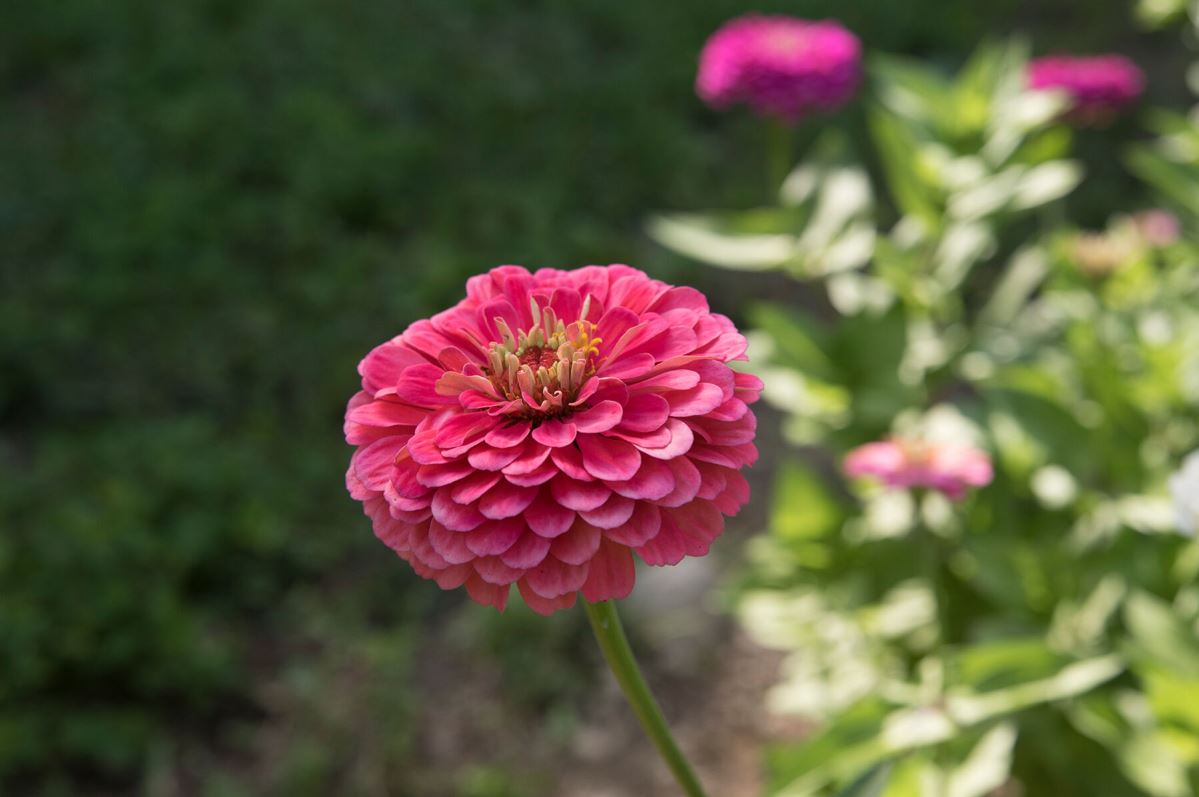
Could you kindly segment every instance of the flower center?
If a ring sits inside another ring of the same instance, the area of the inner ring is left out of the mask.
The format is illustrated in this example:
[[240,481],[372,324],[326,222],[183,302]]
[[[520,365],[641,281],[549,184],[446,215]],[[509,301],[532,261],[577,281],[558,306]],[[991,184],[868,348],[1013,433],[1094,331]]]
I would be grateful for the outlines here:
[[533,324],[528,330],[519,330],[515,335],[503,318],[494,319],[503,339],[489,344],[488,361],[485,373],[499,392],[511,401],[519,401],[522,405],[511,415],[563,415],[583,385],[595,372],[599,354],[597,345],[603,341],[594,335],[594,324],[585,320],[591,303],[589,295],[583,303],[580,320],[567,324],[549,307],[541,308],[535,299],[530,299]]

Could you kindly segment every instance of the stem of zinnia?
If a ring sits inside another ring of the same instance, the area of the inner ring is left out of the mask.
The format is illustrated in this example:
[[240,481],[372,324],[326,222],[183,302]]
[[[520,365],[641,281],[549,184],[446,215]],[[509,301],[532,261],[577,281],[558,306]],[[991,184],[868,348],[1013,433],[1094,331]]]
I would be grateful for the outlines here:
[[705,793],[697,777],[675,741],[657,703],[644,679],[634,657],[613,602],[609,601],[594,603],[582,602],[604,657],[621,688],[647,734],[653,742],[687,797],[705,797]]
[[767,134],[767,165],[769,185],[769,197],[772,204],[777,203],[782,185],[792,168],[794,130],[790,125],[778,119],[769,119],[765,121]]

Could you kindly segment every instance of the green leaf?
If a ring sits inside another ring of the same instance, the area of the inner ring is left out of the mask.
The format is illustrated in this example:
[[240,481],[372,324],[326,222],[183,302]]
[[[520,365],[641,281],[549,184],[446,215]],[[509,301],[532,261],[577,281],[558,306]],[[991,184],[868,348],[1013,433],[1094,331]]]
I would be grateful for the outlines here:
[[971,690],[951,690],[946,699],[946,709],[956,722],[969,725],[992,719],[1042,703],[1053,702],[1083,694],[1110,680],[1124,670],[1124,662],[1120,656],[1113,654],[1071,663],[1049,677],[1000,689],[976,693]]
[[753,211],[713,213],[665,214],[651,217],[647,226],[647,233],[660,244],[674,251],[708,264],[738,270],[766,270],[779,267],[799,253],[797,232],[800,228],[802,216],[796,210],[764,208]]
[[839,529],[845,517],[845,510],[832,496],[821,479],[812,469],[797,461],[783,462],[776,480],[776,498],[771,517],[771,529],[773,534],[785,540],[810,540],[828,537]]
[[892,767],[891,762],[885,762],[876,765],[842,790],[837,793],[837,797],[881,797],[888,784]]
[[967,758],[950,772],[945,797],[984,797],[1003,786],[1008,780],[1012,764],[1013,750],[1017,736],[1016,726],[1012,723],[1001,723],[984,734]]
[[753,325],[768,333],[776,344],[774,359],[781,364],[797,368],[807,377],[813,377],[822,381],[836,383],[841,381],[841,376],[829,355],[830,335],[819,324],[799,310],[776,305],[762,304],[752,308],[750,315]]
[[1130,595],[1125,605],[1124,618],[1133,639],[1136,654],[1149,659],[1181,675],[1199,678],[1199,641],[1193,632],[1174,612],[1168,604],[1142,590]]

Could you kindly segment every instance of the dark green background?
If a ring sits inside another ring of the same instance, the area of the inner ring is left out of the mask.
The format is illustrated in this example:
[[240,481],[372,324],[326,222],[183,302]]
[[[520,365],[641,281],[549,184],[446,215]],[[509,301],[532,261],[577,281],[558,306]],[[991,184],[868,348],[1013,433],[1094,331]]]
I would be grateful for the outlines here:
[[[13,3],[0,34],[0,429],[0,791],[17,794],[120,793],[296,794],[369,793],[346,768],[369,736],[390,795],[536,795],[536,778],[512,787],[502,767],[469,773],[423,772],[418,690],[406,689],[426,650],[441,644],[496,668],[503,699],[520,711],[559,707],[586,686],[592,660],[577,661],[577,617],[538,622],[518,610],[499,622],[416,579],[377,542],[343,486],[342,410],[356,386],[355,363],[371,346],[461,296],[464,277],[501,263],[562,266],[623,261],[715,291],[717,307],[739,318],[741,297],[763,288],[690,266],[655,248],[639,231],[649,209],[747,205],[764,199],[760,127],[745,113],[717,116],[701,106],[691,89],[697,52],[712,28],[749,7],[737,2],[244,1],[64,2]],[[874,48],[957,64],[982,37],[1026,33],[1038,49],[1122,49],[1150,62],[1156,100],[1181,97],[1181,54],[1174,34],[1136,34],[1124,3],[875,1],[760,3],[755,8],[840,18]],[[1079,207],[1097,219],[1121,199],[1118,128],[1080,142],[1093,174]]]

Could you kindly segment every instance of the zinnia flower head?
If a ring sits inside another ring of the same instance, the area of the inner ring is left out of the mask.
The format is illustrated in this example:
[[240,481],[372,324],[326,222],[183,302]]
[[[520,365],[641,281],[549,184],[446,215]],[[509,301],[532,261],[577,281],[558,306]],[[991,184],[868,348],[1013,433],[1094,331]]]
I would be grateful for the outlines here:
[[1133,262],[1142,251],[1141,241],[1126,228],[1099,232],[1081,232],[1076,235],[1070,248],[1070,254],[1074,263],[1083,274],[1094,279],[1099,280],[1109,277]]
[[591,602],[627,596],[634,584],[634,553],[649,565],[676,564],[686,556],[702,556],[748,497],[748,484],[739,471],[756,460],[755,419],[748,406],[759,398],[761,381],[726,365],[745,356],[746,341],[727,318],[711,312],[703,295],[691,288],[669,286],[625,265],[567,271],[503,266],[468,281],[466,299],[373,349],[359,365],[363,388],[349,402],[345,422],[346,441],[356,446],[347,475],[347,488],[372,520],[376,535],[421,574],[448,590],[462,585],[476,601],[504,609],[513,583],[533,610],[546,614],[573,604],[579,591]]
[[1186,457],[1181,470],[1171,477],[1169,486],[1175,505],[1179,530],[1189,536],[1194,536],[1199,530],[1199,450]]
[[861,446],[848,453],[844,463],[844,470],[851,478],[875,477],[891,488],[902,489],[918,487],[937,490],[952,500],[959,500],[965,497],[969,489],[986,486],[993,478],[992,463],[987,453],[971,446],[909,439],[894,438]]
[[720,109],[744,102],[760,114],[793,122],[812,112],[835,109],[850,99],[861,78],[861,50],[859,39],[835,21],[811,21],[785,16],[748,15],[728,22],[711,36],[702,50],[696,84],[698,95],[712,107]]
[[1029,87],[1036,90],[1062,90],[1070,100],[1067,117],[1084,124],[1104,122],[1134,102],[1142,93],[1145,80],[1142,70],[1128,58],[1117,54],[1086,57],[1058,55],[1034,59],[1028,64],[1027,79]]
[[1178,217],[1168,210],[1158,208],[1141,211],[1132,216],[1132,222],[1136,231],[1143,241],[1150,246],[1158,248],[1166,247],[1178,241],[1181,231],[1181,227]]

